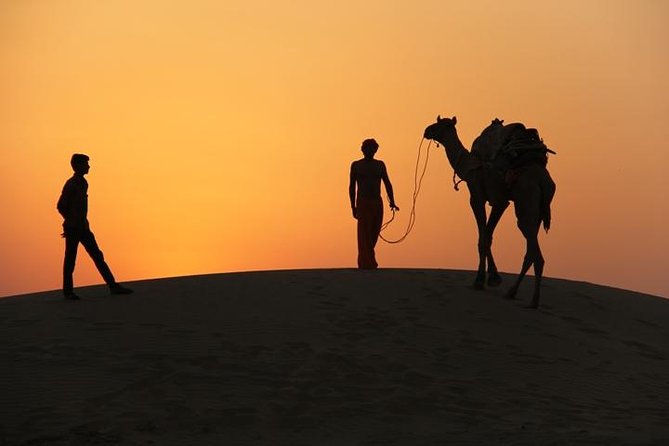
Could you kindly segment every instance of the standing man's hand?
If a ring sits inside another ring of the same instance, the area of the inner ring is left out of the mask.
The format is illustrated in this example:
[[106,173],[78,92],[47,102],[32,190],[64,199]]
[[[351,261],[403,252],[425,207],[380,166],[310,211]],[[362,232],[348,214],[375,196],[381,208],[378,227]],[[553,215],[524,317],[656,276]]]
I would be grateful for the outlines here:
[[357,212],[357,207],[353,207],[352,210],[352,214],[354,219],[358,219]]
[[400,211],[400,208],[396,206],[397,205],[393,202],[391,203],[390,204],[390,209],[394,211]]

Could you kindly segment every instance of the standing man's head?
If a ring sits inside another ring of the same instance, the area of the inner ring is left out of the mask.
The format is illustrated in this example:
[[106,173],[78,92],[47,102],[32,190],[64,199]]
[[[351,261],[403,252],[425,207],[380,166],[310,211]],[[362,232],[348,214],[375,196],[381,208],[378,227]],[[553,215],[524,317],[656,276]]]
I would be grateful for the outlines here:
[[73,154],[71,160],[71,165],[75,173],[82,175],[88,174],[90,168],[89,163],[89,159],[90,159],[87,155],[83,154]]
[[361,145],[361,149],[366,159],[367,158],[373,158],[375,153],[377,152],[379,145],[375,140],[376,139],[365,139]]

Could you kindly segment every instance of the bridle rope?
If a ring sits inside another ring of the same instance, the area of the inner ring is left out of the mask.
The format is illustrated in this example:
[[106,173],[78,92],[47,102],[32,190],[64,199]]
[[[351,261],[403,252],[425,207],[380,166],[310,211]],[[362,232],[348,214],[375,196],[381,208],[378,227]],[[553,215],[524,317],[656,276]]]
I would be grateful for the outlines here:
[[[422,138],[418,148],[418,153],[416,161],[414,176],[414,188],[412,200],[412,206],[407,227],[404,234],[398,240],[392,240],[386,239],[383,235],[379,235],[382,240],[390,244],[396,244],[404,241],[413,228],[416,218],[416,204],[417,200],[427,168],[429,157],[429,150],[431,146],[431,139],[426,149],[425,158],[422,169],[419,175],[419,167],[421,164],[421,156],[423,143],[426,138]],[[395,211],[393,208],[391,218],[381,226],[381,232],[387,228],[390,223],[395,219]]]

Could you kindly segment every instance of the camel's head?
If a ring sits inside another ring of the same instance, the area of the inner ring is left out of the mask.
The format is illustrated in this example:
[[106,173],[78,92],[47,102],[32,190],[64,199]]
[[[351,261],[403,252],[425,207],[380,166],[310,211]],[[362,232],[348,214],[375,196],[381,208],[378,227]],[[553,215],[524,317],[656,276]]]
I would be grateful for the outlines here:
[[425,129],[424,134],[424,138],[438,141],[442,139],[447,132],[451,132],[455,130],[455,126],[457,122],[457,118],[455,116],[452,118],[442,118],[438,115],[436,123],[431,124]]

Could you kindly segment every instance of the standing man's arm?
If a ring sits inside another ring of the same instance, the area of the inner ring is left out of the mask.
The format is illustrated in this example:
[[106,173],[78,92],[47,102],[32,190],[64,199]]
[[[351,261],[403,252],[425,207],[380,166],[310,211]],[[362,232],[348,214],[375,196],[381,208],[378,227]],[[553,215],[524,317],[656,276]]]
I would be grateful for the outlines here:
[[353,216],[353,217],[357,219],[357,212],[355,200],[356,190],[356,175],[354,167],[354,162],[351,166],[350,172],[349,193],[350,202]]
[[67,211],[69,207],[69,198],[71,194],[71,187],[67,187],[70,185],[68,181],[64,187],[57,203],[57,209],[61,216],[65,219],[67,218]]
[[387,170],[384,163],[382,170],[382,178],[389,200],[390,209],[399,211],[399,209],[395,204],[393,188],[390,180],[387,173]]

